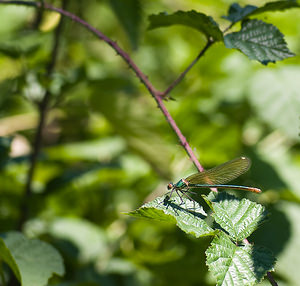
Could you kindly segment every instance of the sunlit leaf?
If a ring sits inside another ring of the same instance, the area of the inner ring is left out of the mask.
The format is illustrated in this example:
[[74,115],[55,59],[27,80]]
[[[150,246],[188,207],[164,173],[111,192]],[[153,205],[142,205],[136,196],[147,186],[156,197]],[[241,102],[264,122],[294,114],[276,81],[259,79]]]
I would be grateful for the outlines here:
[[7,263],[12,270],[22,286],[33,286],[31,285],[40,286],[47,285],[48,280],[52,277],[53,274],[62,275],[64,274],[64,267],[62,258],[56,249],[44,242],[37,240],[32,240],[28,239],[18,232],[10,232],[0,235],[0,253],[1,259]]
[[161,27],[165,27],[173,25],[182,25],[190,27],[195,29],[203,33],[208,38],[212,37],[215,41],[219,41],[223,40],[223,35],[217,24],[213,19],[213,18],[202,13],[197,12],[193,10],[191,11],[178,11],[172,14],[162,13],[155,15],[150,15],[149,18],[150,24],[148,29],[153,29]]
[[264,221],[266,217],[266,213],[264,207],[261,205],[246,199],[241,200],[232,195],[230,195],[225,192],[215,194],[211,192],[209,196],[206,199],[211,207],[213,211],[213,216],[216,222],[236,241],[240,241],[250,236],[252,232],[256,230],[259,225]]
[[275,62],[290,57],[295,56],[288,48],[283,35],[278,29],[278,28],[270,24],[257,20],[250,20],[243,22],[241,31],[228,34],[224,37],[224,41],[227,48],[234,48],[239,50],[250,58],[259,61],[263,64],[267,64],[270,62]]
[[166,196],[159,197],[152,201],[143,205],[143,206],[136,210],[126,214],[139,218],[143,218],[152,219],[174,223],[186,233],[190,233],[197,237],[212,235],[214,234],[214,230],[208,226],[204,219],[205,219],[207,215],[201,206],[196,202],[190,200],[183,196],[181,198],[177,196],[173,196],[170,200],[167,194]]
[[27,8],[23,6],[18,7],[18,9],[16,9],[12,6],[6,5],[6,7],[5,8],[1,8],[0,12],[0,16],[2,24],[1,26],[0,24],[0,34],[11,33],[12,33],[19,29],[21,25],[24,25],[28,19],[28,17],[30,17],[34,14],[34,10],[28,9]]
[[106,235],[102,229],[98,226],[86,220],[78,218],[58,218],[52,222],[49,228],[49,232],[54,236],[60,239],[72,242],[76,247],[78,251],[78,255],[80,260],[84,262],[91,261],[95,260],[98,256],[100,252],[103,256],[107,252],[108,246],[108,239]]
[[42,21],[39,26],[39,29],[44,32],[48,32],[55,29],[58,25],[60,21],[61,17],[62,16],[58,13],[50,11],[44,11],[43,13],[43,17]]
[[269,250],[263,247],[257,247],[250,244],[245,244],[237,245],[230,240],[229,236],[221,232],[213,240],[211,246],[206,250],[207,262],[209,269],[215,277],[217,281],[217,285],[239,286],[242,285],[254,285],[260,282],[266,273],[266,272],[274,269],[275,259]]
[[125,143],[122,138],[116,137],[107,138],[109,137],[103,139],[90,141],[76,142],[54,146],[46,149],[46,153],[50,159],[55,160],[59,160],[74,161],[79,160],[102,161],[107,161],[112,159],[120,154],[125,148]]

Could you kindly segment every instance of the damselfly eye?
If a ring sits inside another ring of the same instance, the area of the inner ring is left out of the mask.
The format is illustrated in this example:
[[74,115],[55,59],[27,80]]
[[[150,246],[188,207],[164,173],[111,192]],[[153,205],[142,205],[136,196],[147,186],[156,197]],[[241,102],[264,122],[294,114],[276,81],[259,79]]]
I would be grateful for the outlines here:
[[173,183],[169,183],[167,187],[168,191],[169,190],[173,188]]

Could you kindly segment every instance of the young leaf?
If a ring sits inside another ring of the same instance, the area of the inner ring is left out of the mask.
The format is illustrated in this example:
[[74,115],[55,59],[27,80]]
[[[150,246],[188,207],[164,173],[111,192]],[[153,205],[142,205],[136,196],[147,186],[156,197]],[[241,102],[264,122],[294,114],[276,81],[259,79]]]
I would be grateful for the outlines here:
[[190,200],[185,197],[172,196],[170,199],[167,194],[166,196],[159,197],[152,201],[143,205],[143,206],[136,210],[128,213],[127,214],[135,217],[152,219],[169,222],[176,223],[178,227],[182,229],[185,233],[190,233],[197,237],[212,235],[216,232],[211,228],[210,228],[204,220],[207,215],[204,211],[202,207],[196,202]]
[[252,232],[256,230],[259,225],[265,220],[266,216],[266,212],[263,206],[261,205],[246,199],[241,200],[232,195],[225,192],[215,194],[211,192],[208,197],[205,197],[205,199],[214,212],[213,216],[215,220],[224,230],[228,232],[232,239],[236,241],[241,241],[249,236]]
[[273,270],[275,259],[270,251],[263,247],[256,247],[250,244],[240,245],[236,245],[230,240],[229,236],[222,232],[220,232],[213,240],[211,246],[206,251],[207,260],[206,263],[212,274],[216,277],[217,285],[228,285],[232,286],[249,285],[254,285],[260,282],[268,270],[269,271]]
[[197,12],[193,10],[189,11],[178,11],[170,15],[166,13],[161,13],[157,15],[150,15],[149,18],[150,24],[148,29],[152,29],[174,25],[182,25],[190,27],[195,29],[203,33],[208,38],[212,37],[216,41],[223,41],[223,34],[218,25],[213,19],[213,18],[202,13]]
[[228,11],[228,16],[224,16],[222,17],[232,22],[233,23],[235,23],[245,18],[258,8],[257,7],[257,6],[250,5],[246,5],[246,6],[242,8],[238,3],[233,3],[230,7]]
[[288,48],[283,35],[278,29],[278,28],[272,25],[259,20],[250,20],[242,22],[242,29],[238,32],[228,34],[224,37],[224,41],[227,48],[234,48],[239,50],[246,55],[251,59],[257,60],[266,65],[270,62],[275,62],[278,60],[282,60],[286,58],[294,56],[294,55]]
[[64,267],[62,258],[56,249],[44,242],[37,240],[29,240],[20,233],[16,232],[7,232],[0,236],[0,258],[7,263],[12,270],[22,286],[33,286],[31,285],[40,286],[47,285],[48,280],[54,273],[60,276],[64,274]]
[[245,7],[241,7],[238,3],[233,3],[230,7],[228,11],[228,16],[226,16],[222,17],[234,23],[243,20],[250,16],[266,12],[273,11],[282,11],[291,8],[295,8],[300,7],[300,5],[295,1],[292,0],[288,1],[279,1],[269,2],[264,5],[265,6],[259,7],[251,5],[246,5]]
[[124,1],[114,0],[110,0],[110,4],[114,12],[118,18],[129,38],[132,48],[136,49],[138,45],[139,36],[141,21],[141,13],[142,15],[141,6],[141,1],[139,0],[128,0]]

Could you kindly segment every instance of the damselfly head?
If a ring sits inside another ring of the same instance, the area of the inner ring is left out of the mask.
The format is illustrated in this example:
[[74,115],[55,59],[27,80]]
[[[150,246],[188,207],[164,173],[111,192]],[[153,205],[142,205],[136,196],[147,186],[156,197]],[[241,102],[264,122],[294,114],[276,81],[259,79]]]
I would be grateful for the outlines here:
[[167,187],[168,190],[171,190],[174,186],[175,185],[171,182],[170,182]]

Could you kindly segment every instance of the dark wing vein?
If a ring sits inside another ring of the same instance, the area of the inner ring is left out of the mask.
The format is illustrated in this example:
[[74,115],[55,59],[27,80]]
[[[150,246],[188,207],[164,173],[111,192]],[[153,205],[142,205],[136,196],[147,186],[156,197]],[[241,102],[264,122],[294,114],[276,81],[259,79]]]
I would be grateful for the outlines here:
[[198,173],[192,175],[186,178],[187,181],[192,184],[210,184],[215,185],[220,184],[224,184],[235,179],[248,170],[251,164],[250,159],[246,157],[241,157],[234,159],[225,163],[208,170]]

